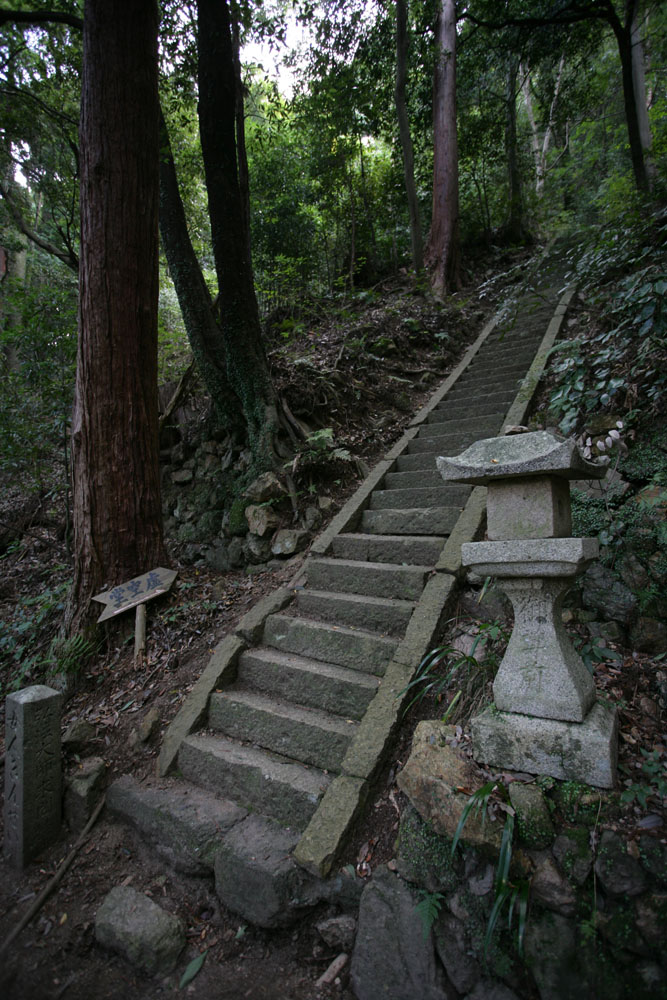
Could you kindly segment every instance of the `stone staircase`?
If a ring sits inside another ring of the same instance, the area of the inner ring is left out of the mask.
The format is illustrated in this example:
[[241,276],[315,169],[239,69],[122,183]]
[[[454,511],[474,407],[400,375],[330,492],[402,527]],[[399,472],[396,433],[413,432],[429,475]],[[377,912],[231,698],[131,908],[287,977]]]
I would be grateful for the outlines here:
[[[456,454],[478,439],[497,435],[506,423],[520,422],[530,396],[527,386],[544,360],[566,309],[562,299],[556,329],[550,320],[558,300],[557,287],[542,288],[523,309],[524,321],[507,328],[489,323],[456,370],[414,419],[408,431],[314,545],[300,577],[252,611],[219,651],[167,733],[160,763],[162,776],[177,767],[180,777],[162,785],[163,799],[150,789],[151,809],[136,810],[141,790],[124,778],[110,793],[111,808],[158,843],[156,810],[170,810],[170,800],[191,801],[201,813],[201,795],[187,793],[194,785],[227,809],[233,802],[237,824],[255,818],[244,835],[232,830],[235,850],[218,852],[215,871],[219,894],[232,909],[241,909],[222,887],[230,884],[228,866],[237,872],[255,864],[259,845],[278,845],[277,871],[289,860],[294,884],[296,865],[320,877],[328,874],[364,801],[398,724],[402,692],[433,640],[456,591],[458,563],[450,551],[480,532],[484,497],[470,500],[471,488],[446,485],[435,469],[436,456]],[[171,832],[170,856],[178,852],[178,836]],[[464,537],[453,538],[457,524],[463,524]],[[209,844],[194,851],[214,856]],[[261,923],[252,907],[244,915]]]

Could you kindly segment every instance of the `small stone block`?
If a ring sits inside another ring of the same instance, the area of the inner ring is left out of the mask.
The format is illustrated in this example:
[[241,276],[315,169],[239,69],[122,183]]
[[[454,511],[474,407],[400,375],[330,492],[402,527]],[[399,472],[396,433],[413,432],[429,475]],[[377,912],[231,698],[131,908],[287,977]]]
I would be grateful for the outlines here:
[[318,809],[314,815],[294,851],[294,858],[298,864],[311,873],[324,877],[329,874],[345,841],[345,837],[366,801],[368,790],[366,782],[357,778],[342,775],[335,778],[327,790]]
[[554,476],[537,476],[524,479],[511,479],[491,482],[488,487],[487,506],[487,531],[489,540],[540,538],[558,538],[571,536],[572,527],[569,485],[566,479]]
[[216,893],[223,904],[229,909],[251,923],[264,928],[275,928],[291,924],[312,900],[314,879],[295,863],[290,853],[298,839],[299,834],[257,814],[249,816],[225,834],[215,858],[215,877]]
[[88,821],[103,791],[106,772],[105,762],[100,758],[95,757],[85,760],[78,770],[66,779],[66,785],[64,807],[67,824],[71,830],[78,830],[83,828]]
[[509,792],[511,804],[516,813],[520,838],[531,849],[542,849],[551,844],[554,838],[554,831],[546,801],[543,793],[539,786],[518,781],[512,781],[509,786]]
[[596,787],[609,788],[615,785],[617,757],[617,717],[615,708],[604,702],[598,700],[582,723],[572,723],[498,711],[493,705],[471,721],[474,759],[499,767],[551,776],[563,780],[576,780]]
[[97,913],[95,921],[95,934],[99,944],[122,955],[127,961],[149,975],[165,975],[173,971],[185,943],[184,927],[180,919],[166,912],[144,894],[126,886],[117,886],[109,892]]
[[6,861],[15,868],[22,868],[57,839],[60,833],[62,772],[61,761],[61,715],[62,695],[47,686],[35,685],[8,696],[6,703],[6,757],[5,761],[4,854]]

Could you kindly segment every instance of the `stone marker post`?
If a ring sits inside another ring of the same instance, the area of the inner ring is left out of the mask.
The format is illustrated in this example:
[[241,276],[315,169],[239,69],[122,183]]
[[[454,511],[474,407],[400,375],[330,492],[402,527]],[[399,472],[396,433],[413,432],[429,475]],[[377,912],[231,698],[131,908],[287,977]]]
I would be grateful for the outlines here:
[[6,700],[6,744],[4,822],[4,854],[6,862],[17,868],[22,868],[44,849],[56,840],[60,834],[62,781],[60,732],[62,695],[47,686],[35,685],[8,696]]
[[547,431],[481,440],[457,457],[436,460],[441,474],[448,481],[487,486],[487,541],[462,545],[462,563],[481,576],[495,576],[514,605],[515,626],[493,686],[494,705],[472,721],[473,749],[476,758],[489,764],[580,781],[607,788],[615,782],[617,743],[616,711],[606,703],[597,701],[593,680],[570,641],[561,621],[562,600],[576,577],[598,554],[597,539],[571,537],[570,479],[603,478],[607,467],[585,460],[572,440],[561,440]]

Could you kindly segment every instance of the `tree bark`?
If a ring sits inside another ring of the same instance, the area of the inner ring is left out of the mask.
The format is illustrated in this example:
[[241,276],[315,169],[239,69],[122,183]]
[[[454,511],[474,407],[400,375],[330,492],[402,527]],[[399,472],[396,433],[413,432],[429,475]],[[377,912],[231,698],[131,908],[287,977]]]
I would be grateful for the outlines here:
[[154,0],[135,0],[130,18],[123,0],[85,0],[81,120],[81,241],[79,339],[73,422],[74,544],[74,581],[66,619],[70,631],[75,631],[86,617],[92,594],[154,568],[164,561],[158,461],[157,322],[158,277],[158,169],[157,6]]
[[268,466],[275,462],[274,439],[278,429],[277,402],[263,345],[251,263],[249,231],[246,219],[245,201],[240,180],[236,130],[238,126],[237,104],[238,86],[230,14],[227,0],[198,0],[198,68],[200,132],[213,247],[219,295],[218,299],[220,322],[224,335],[228,379],[241,402],[247,426],[249,441],[257,466]]
[[407,9],[406,0],[396,0],[396,68],[395,101],[403,161],[410,231],[413,268],[417,276],[423,269],[423,245],[419,206],[414,173],[414,157],[406,103],[407,60],[408,46],[407,23]]
[[193,355],[221,423],[232,431],[243,426],[243,416],[240,402],[229,382],[227,375],[227,361],[223,333],[218,324],[213,303],[189,235],[185,211],[181,197],[166,123],[161,115],[160,136],[160,165],[159,222],[162,244],[176,292]]
[[434,96],[433,100],[434,142],[433,206],[431,226],[425,257],[425,262],[430,271],[431,285],[434,294],[441,297],[460,285],[458,240],[459,218],[458,189],[458,161],[456,115],[456,23],[455,0],[440,0],[436,31],[436,62],[434,74]]
[[652,190],[657,176],[656,167],[652,157],[652,139],[647,109],[645,71],[644,50],[639,17],[639,5],[633,17],[631,28],[633,86],[638,122],[639,137],[642,150],[649,189]]
[[521,243],[525,237],[525,232],[523,216],[523,199],[517,140],[516,89],[518,62],[512,54],[508,58],[506,77],[505,113],[506,117],[505,130],[505,147],[508,171],[508,219],[505,227],[508,238],[514,243]]

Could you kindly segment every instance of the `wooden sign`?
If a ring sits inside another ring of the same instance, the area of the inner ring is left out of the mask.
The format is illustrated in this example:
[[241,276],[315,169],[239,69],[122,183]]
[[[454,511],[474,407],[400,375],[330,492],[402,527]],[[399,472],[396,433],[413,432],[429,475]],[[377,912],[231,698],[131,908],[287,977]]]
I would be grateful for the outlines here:
[[157,568],[147,573],[93,597],[92,599],[107,605],[98,619],[99,623],[146,602],[169,591],[179,571],[162,568]]

